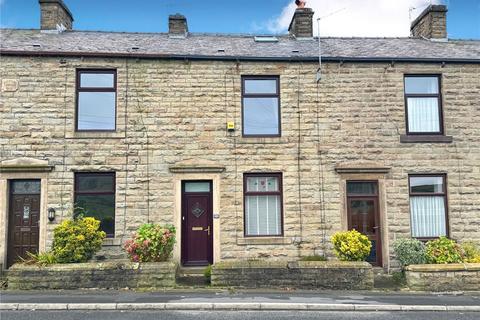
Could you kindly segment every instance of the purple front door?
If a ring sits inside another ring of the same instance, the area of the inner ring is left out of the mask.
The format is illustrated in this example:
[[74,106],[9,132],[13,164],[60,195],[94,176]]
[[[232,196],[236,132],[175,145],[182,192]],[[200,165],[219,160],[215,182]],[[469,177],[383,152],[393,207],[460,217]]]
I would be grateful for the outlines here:
[[212,197],[212,181],[183,181],[182,186],[182,254],[181,260],[184,266],[200,266],[213,264],[213,225],[212,208],[213,204]]

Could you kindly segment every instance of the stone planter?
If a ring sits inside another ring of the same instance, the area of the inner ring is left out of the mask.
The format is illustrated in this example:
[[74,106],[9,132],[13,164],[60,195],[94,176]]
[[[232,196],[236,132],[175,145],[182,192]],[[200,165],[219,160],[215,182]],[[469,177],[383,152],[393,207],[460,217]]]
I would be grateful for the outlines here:
[[85,289],[89,288],[104,289],[118,289],[123,288],[146,289],[157,289],[175,286],[175,282],[176,264],[172,262],[148,263],[118,262],[103,262],[98,263],[58,264],[42,267],[29,265],[17,264],[11,267],[8,272],[8,290],[15,290],[58,289]]
[[480,291],[480,263],[467,263],[465,264],[436,264],[414,265],[407,266],[405,270],[406,279],[408,287],[412,290],[427,291]]
[[286,288],[313,289],[338,289],[345,290],[349,289],[360,290],[367,290],[373,288],[373,274],[372,267],[369,263],[363,262],[317,261],[279,262],[251,261],[236,261],[232,262],[223,262],[212,265],[211,282],[212,286],[227,286],[249,288]]

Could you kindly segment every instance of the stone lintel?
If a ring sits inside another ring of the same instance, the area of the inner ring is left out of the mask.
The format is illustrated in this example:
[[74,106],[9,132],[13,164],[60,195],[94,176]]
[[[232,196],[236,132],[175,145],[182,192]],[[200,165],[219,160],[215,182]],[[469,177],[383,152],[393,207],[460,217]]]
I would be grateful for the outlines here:
[[341,163],[335,166],[335,171],[340,174],[347,174],[352,173],[356,174],[373,173],[378,173],[385,174],[389,172],[391,168],[378,163],[368,162],[355,162],[353,163]]
[[0,172],[49,172],[53,170],[54,166],[49,164],[47,160],[43,160],[23,157],[24,158],[19,158],[8,160],[4,160],[0,162]]
[[203,160],[189,159],[191,160],[180,161],[169,167],[170,172],[175,173],[220,173],[225,171],[225,166],[212,161],[207,160]]

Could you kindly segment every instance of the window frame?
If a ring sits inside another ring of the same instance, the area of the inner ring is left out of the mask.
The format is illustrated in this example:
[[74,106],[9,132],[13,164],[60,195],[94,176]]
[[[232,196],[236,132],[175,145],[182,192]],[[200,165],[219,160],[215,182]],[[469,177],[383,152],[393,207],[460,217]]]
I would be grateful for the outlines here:
[[[272,173],[244,173],[243,176],[243,212],[244,238],[248,238],[284,237],[284,223],[283,210],[284,212],[283,203],[283,174],[280,172],[274,172]],[[246,213],[246,196],[267,196],[270,195],[280,196],[280,234],[270,235],[253,235],[247,234]],[[274,177],[278,178],[279,190],[274,192],[257,192],[247,191],[247,177]]]
[[[404,94],[405,113],[406,133],[409,136],[445,136],[444,129],[443,105],[442,103],[442,74],[404,74],[403,80]],[[437,107],[438,107],[439,127],[439,132],[411,132],[409,128],[408,113],[408,98],[437,98],[438,102]],[[406,78],[414,78],[417,77],[425,77],[436,78],[438,82],[438,93],[434,94],[424,93],[426,94],[421,94],[417,93],[413,94],[408,94],[406,91]]]
[[[116,172],[74,172],[74,209],[76,205],[78,195],[113,195],[114,205],[114,212],[113,221],[114,219],[113,228],[113,234],[106,234],[106,238],[114,238],[116,229]],[[86,191],[79,191],[79,176],[86,177],[108,176],[112,176],[113,182],[112,191],[100,191],[96,192]]]
[[[448,204],[447,189],[447,173],[427,173],[425,174],[409,174],[408,177],[409,210],[410,220],[410,232],[412,235],[412,227],[411,214],[410,199],[411,197],[420,196],[432,196],[430,197],[438,196],[442,196],[444,200],[445,212],[445,227],[446,225],[445,235],[447,238],[450,236]],[[442,193],[434,192],[436,193],[415,192],[411,193],[411,179],[417,177],[442,177],[443,182]],[[426,241],[436,239],[440,237],[414,237],[421,241]]]
[[[117,132],[117,99],[118,95],[117,90],[117,69],[88,69],[76,69],[76,88],[75,93],[76,97],[75,116],[75,132]],[[79,92],[115,92],[115,98],[114,105],[115,109],[114,122],[114,129],[79,129]],[[81,74],[113,74],[113,87],[81,87]]]
[[[251,138],[260,137],[281,137],[282,128],[281,127],[281,108],[280,85],[280,75],[243,75],[241,78],[241,86],[242,84],[241,93],[241,104],[242,108],[241,112],[242,126],[242,137]],[[278,102],[278,120],[277,118],[278,126],[278,134],[246,134],[245,131],[244,103],[244,98],[277,98]],[[245,80],[276,80],[276,94],[266,93],[245,93]]]

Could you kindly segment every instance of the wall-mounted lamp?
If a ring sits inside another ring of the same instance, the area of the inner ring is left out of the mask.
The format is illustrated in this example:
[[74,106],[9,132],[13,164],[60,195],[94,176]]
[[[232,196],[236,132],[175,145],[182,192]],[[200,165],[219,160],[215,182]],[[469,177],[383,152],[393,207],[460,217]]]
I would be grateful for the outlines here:
[[48,211],[48,219],[51,223],[55,218],[55,212],[56,212],[54,208],[49,208]]

